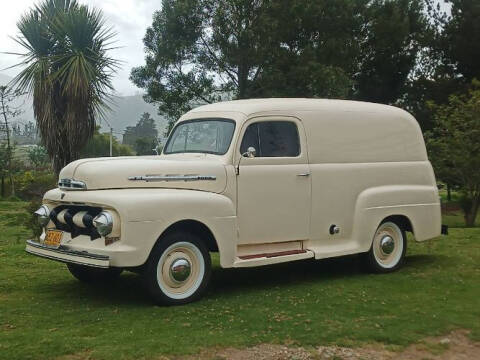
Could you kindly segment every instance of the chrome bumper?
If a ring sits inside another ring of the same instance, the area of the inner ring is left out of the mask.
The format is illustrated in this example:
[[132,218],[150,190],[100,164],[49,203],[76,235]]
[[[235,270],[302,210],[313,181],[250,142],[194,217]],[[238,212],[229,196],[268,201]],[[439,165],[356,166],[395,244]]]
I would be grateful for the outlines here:
[[42,257],[62,262],[102,268],[108,268],[110,263],[109,256],[89,253],[64,249],[61,247],[57,249],[46,246],[32,240],[27,240],[25,251],[31,254]]

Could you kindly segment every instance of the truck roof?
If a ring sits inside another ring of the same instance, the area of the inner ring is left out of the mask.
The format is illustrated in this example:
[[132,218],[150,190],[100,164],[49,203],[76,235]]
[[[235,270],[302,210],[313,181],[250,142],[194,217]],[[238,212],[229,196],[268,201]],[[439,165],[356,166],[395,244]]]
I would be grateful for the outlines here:
[[309,159],[311,163],[357,163],[403,161],[427,161],[427,155],[421,129],[414,117],[407,112],[399,108],[391,106],[366,102],[343,100],[292,98],[273,98],[269,99],[254,99],[229,101],[200,106],[183,115],[180,121],[202,117],[226,117],[236,120],[239,129],[245,121],[253,116],[293,116],[301,120],[305,129],[308,145]]
[[266,98],[264,99],[251,99],[227,101],[204,105],[198,107],[188,112],[190,113],[203,112],[219,112],[224,111],[241,113],[247,116],[257,113],[276,111],[287,111],[291,112],[306,111],[316,111],[333,109],[337,110],[371,112],[405,112],[399,108],[382,104],[358,101],[330,99],[289,98]]

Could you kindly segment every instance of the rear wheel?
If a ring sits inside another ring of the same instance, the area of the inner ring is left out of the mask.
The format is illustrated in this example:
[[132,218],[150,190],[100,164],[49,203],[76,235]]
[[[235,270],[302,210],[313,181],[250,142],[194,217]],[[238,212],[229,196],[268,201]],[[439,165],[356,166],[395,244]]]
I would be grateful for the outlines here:
[[158,304],[169,305],[176,305],[188,303],[194,301],[200,297],[205,291],[209,281],[211,272],[211,261],[209,253],[202,241],[196,235],[185,232],[176,232],[167,235],[159,241],[152,251],[143,275],[148,289],[153,298]]
[[105,269],[67,263],[67,267],[71,274],[80,281],[89,283],[93,282],[110,281],[114,280],[119,277],[123,270],[124,269],[118,268],[109,268]]
[[406,251],[406,233],[397,224],[391,221],[386,221],[379,226],[374,236],[370,250],[366,255],[367,264],[372,271],[379,273],[385,273],[394,271],[402,265]]

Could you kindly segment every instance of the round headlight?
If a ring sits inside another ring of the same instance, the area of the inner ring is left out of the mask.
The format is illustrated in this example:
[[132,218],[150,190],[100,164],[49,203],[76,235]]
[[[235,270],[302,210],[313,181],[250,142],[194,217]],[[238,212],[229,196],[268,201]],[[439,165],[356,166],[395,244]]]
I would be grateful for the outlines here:
[[50,219],[50,210],[46,205],[42,205],[34,214],[37,216],[37,220],[40,226],[44,227],[49,223]]
[[105,211],[103,211],[93,219],[93,224],[97,230],[97,231],[101,236],[105,236],[111,233],[113,226],[113,218],[111,214]]

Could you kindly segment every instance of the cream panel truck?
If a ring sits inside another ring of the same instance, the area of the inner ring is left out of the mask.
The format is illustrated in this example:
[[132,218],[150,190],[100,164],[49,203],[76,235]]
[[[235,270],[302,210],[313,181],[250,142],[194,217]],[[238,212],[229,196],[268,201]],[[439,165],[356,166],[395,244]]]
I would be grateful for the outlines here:
[[46,193],[41,207],[36,213],[44,231],[39,240],[27,240],[26,251],[32,254],[64,262],[75,277],[83,281],[110,280],[125,269],[141,273],[154,300],[163,304],[183,304],[199,298],[207,286],[211,271],[210,252],[219,252],[221,267],[250,267],[311,258],[318,259],[360,253],[374,272],[389,272],[401,267],[406,251],[406,232],[412,232],[416,242],[434,238],[447,230],[442,226],[439,196],[432,167],[428,159],[421,131],[415,119],[409,113],[394,107],[362,102],[310,99],[259,99],[225,102],[199,107],[185,114],[176,124],[160,156],[82,159],[71,163],[61,171],[57,188]]

